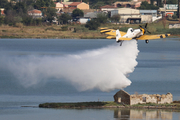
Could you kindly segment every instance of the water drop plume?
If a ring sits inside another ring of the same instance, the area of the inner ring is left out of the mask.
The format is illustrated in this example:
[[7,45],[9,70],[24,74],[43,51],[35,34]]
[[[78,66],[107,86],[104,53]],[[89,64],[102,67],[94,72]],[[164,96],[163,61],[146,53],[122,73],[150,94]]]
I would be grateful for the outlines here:
[[63,80],[70,83],[75,86],[78,90],[82,91],[95,89],[99,89],[102,91],[108,91],[116,89],[121,89],[126,87],[130,85],[131,81],[126,77],[133,72],[137,63],[136,59],[138,54],[137,42],[133,39],[132,41],[124,42],[122,46],[120,46],[117,44],[110,45],[106,47],[82,52],[77,54],[73,54],[64,56],[54,56],[46,55],[42,56],[38,55],[30,55],[21,57],[17,56],[13,57],[7,56],[1,57],[0,64],[10,71],[20,82],[20,83],[26,87],[32,86],[46,81],[51,80],[52,77],[58,80]]

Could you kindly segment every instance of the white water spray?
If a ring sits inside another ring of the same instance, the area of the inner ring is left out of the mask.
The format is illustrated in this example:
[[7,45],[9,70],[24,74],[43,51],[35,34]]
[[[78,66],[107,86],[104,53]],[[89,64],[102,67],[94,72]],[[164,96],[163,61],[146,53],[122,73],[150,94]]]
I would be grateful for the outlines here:
[[131,81],[127,78],[128,74],[133,72],[137,63],[136,58],[138,54],[137,42],[133,39],[132,41],[124,42],[122,46],[115,44],[104,48],[87,51],[78,54],[63,56],[43,56],[33,55],[22,57],[1,57],[0,62],[0,67],[5,66],[11,72],[12,72],[15,77],[26,87],[32,86],[42,82],[50,80],[50,78],[55,78],[60,80],[62,78],[67,81],[74,85],[77,89],[81,91],[90,90],[96,88],[102,91],[108,91],[116,89],[121,89],[126,87],[130,85]]

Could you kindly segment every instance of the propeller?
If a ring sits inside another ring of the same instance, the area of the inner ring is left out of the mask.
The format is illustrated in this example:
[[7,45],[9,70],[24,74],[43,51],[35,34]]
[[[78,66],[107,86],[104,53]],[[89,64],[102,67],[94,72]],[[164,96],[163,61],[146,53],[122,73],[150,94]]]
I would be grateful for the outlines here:
[[144,29],[144,33],[145,35],[146,31],[150,34],[151,34],[151,32],[147,30],[147,26],[148,24],[147,22],[143,28],[141,25],[139,25],[141,29],[142,28]]

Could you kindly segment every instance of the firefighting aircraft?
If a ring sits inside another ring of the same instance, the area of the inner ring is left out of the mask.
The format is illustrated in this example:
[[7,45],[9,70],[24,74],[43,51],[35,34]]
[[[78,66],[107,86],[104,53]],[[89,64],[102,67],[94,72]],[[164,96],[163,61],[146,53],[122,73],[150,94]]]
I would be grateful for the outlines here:
[[117,42],[119,43],[120,41],[120,46],[122,45],[123,41],[128,41],[133,39],[140,40],[145,40],[145,43],[147,43],[150,41],[148,40],[156,39],[167,38],[165,37],[170,36],[170,34],[166,34],[154,35],[145,35],[146,31],[151,34],[152,33],[148,31],[147,28],[147,22],[144,27],[140,25],[138,26],[141,28],[137,29],[130,28],[127,30],[127,34],[126,32],[119,31],[119,29],[116,30],[112,29],[105,28],[101,28],[100,32],[108,35],[110,35],[105,38],[110,39],[116,39],[116,43]]

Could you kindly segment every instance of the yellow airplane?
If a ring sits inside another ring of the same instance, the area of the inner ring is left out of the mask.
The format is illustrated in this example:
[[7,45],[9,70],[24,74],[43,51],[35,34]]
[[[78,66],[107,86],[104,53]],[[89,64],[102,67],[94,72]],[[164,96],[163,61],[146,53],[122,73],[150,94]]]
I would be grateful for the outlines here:
[[100,28],[100,32],[108,35],[110,35],[105,38],[110,39],[117,39],[115,40],[119,43],[120,41],[120,46],[121,46],[123,41],[126,41],[134,39],[139,40],[145,40],[146,44],[147,42],[148,44],[149,40],[156,39],[167,38],[165,37],[170,36],[170,34],[166,34],[154,35],[145,35],[146,31],[151,34],[152,33],[148,31],[147,28],[147,24],[146,22],[145,27],[143,27],[140,25],[139,24],[140,28],[138,29],[129,28],[127,31],[127,33],[125,32],[119,31],[119,29],[116,30],[112,29],[104,28]]

